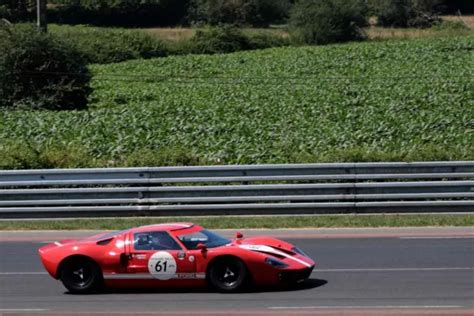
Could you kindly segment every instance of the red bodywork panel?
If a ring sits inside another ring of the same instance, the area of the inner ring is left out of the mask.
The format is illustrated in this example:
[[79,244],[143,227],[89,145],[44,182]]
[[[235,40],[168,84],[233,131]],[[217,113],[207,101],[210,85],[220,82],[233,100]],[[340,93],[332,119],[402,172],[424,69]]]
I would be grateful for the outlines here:
[[[293,276],[297,277],[303,275],[302,279],[307,278],[315,265],[314,261],[302,253],[294,252],[294,246],[284,241],[269,237],[255,237],[232,240],[227,244],[215,248],[197,249],[187,249],[184,244],[180,241],[179,236],[186,235],[203,231],[202,227],[189,223],[175,223],[144,226],[114,233],[106,233],[79,240],[65,240],[46,245],[38,250],[43,264],[50,275],[56,279],[60,278],[59,272],[62,262],[72,256],[85,256],[96,262],[101,269],[106,285],[112,287],[148,287],[201,286],[207,284],[206,277],[207,270],[214,259],[224,256],[233,256],[242,260],[245,264],[254,283],[258,285],[269,285],[278,284]],[[135,249],[134,237],[147,232],[161,234],[165,232],[171,236],[170,240],[176,249],[164,250],[143,250]],[[276,267],[266,262],[266,258],[272,258],[284,263],[284,267]]]

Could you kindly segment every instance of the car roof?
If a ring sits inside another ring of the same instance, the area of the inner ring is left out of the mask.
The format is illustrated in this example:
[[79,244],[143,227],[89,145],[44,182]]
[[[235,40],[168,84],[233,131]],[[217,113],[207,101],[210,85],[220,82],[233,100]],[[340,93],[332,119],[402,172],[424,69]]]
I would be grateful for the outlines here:
[[142,226],[132,229],[132,230],[136,232],[153,231],[174,231],[192,228],[198,226],[192,223],[180,222],[176,222],[178,223],[165,223]]

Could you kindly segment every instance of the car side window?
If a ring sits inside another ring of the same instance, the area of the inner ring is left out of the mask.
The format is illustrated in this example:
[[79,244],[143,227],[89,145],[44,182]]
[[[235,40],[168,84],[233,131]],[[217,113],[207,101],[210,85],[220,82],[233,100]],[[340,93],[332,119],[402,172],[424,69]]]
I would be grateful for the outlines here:
[[178,243],[166,232],[158,231],[160,232],[146,232],[134,233],[134,240],[133,244],[135,250],[182,250]]

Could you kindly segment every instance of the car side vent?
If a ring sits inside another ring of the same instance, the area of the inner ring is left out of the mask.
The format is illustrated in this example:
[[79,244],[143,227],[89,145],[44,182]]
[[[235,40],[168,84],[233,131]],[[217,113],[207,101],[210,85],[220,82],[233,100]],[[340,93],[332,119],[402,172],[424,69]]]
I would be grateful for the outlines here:
[[113,237],[112,238],[104,239],[106,240],[101,240],[96,243],[98,245],[106,245],[110,243],[112,241]]
[[286,257],[282,255],[271,252],[263,252],[265,253],[275,257],[279,259],[285,259]]

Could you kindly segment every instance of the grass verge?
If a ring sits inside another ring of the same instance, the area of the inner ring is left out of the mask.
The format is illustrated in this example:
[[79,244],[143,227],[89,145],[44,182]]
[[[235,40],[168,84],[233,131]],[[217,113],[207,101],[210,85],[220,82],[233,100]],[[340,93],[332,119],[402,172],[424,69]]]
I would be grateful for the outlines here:
[[0,221],[0,230],[119,230],[137,226],[169,222],[192,222],[210,229],[243,228],[266,228],[270,229],[285,228],[320,228],[343,227],[406,227],[441,226],[474,226],[474,214],[457,214],[453,215],[445,214],[438,215],[428,214],[422,215],[334,215],[312,216],[277,216],[229,217],[152,217],[120,218],[82,219],[48,220],[6,220]]

